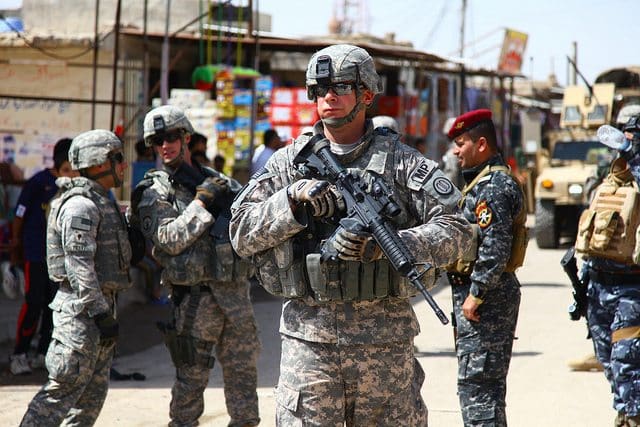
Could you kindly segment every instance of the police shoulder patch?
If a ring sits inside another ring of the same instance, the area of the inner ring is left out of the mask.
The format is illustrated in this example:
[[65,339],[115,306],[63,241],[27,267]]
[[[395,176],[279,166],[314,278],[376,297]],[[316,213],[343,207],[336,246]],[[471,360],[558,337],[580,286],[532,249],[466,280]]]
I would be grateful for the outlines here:
[[479,227],[484,229],[490,225],[493,219],[493,215],[491,210],[486,201],[487,200],[482,200],[476,204],[475,213]]

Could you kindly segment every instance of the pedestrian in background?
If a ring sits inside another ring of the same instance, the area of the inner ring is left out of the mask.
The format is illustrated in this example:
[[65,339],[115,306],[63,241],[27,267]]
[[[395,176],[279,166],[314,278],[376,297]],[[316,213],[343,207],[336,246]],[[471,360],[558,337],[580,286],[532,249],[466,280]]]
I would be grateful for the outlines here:
[[284,143],[274,129],[269,129],[264,132],[263,139],[263,147],[260,152],[256,153],[252,162],[251,169],[251,174],[253,174],[264,166],[273,153],[280,148],[284,146]]
[[640,114],[632,117],[623,127],[625,145],[618,148],[621,154],[613,162],[609,173],[595,191],[592,202],[580,217],[575,248],[584,259],[581,270],[581,280],[587,284],[587,320],[597,359],[603,365],[605,376],[610,383],[613,396],[613,408],[618,412],[614,423],[615,427],[640,427],[640,324],[640,244],[639,240],[640,219],[638,186],[640,182]]
[[477,225],[479,232],[477,257],[471,265],[458,265],[457,271],[448,273],[454,300],[454,312],[457,325],[458,391],[464,426],[506,426],[506,380],[510,362],[520,302],[520,285],[514,270],[522,264],[526,248],[526,214],[523,193],[498,151],[496,134],[490,110],[482,109],[468,112],[458,117],[450,128],[448,136],[455,144],[452,152],[457,158],[466,184],[462,191],[461,210],[468,221]]
[[[25,183],[19,196],[12,225],[11,262],[14,266],[24,259],[25,287],[25,300],[18,315],[17,324],[16,339],[13,353],[10,357],[10,371],[13,375],[30,374],[32,369],[43,368],[45,364],[45,356],[51,338],[52,326],[52,313],[48,305],[52,301],[56,291],[55,284],[51,282],[48,276],[46,261],[46,241],[47,216],[50,201],[58,190],[55,180],[62,176],[68,177],[77,176],[77,172],[73,171],[69,162],[68,153],[72,139],[64,138],[56,142],[53,152],[53,167],[38,172]],[[32,339],[36,333],[40,323],[39,338],[35,356],[29,361],[28,354]]]
[[[452,262],[471,239],[470,224],[459,215],[453,214],[460,194],[433,162],[399,140],[398,134],[386,128],[375,129],[364,113],[383,88],[371,57],[363,48],[345,44],[330,46],[315,53],[309,62],[306,77],[307,95],[315,103],[321,121],[316,123],[312,134],[303,134],[294,143],[274,153],[261,171],[254,175],[232,206],[231,236],[234,247],[241,256],[253,258],[261,285],[270,293],[285,297],[280,323],[281,349],[280,375],[276,391],[276,425],[281,426],[305,425],[342,426],[427,426],[427,410],[420,393],[425,375],[414,353],[413,340],[420,330],[409,298],[418,291],[389,265],[369,230],[347,230],[329,219],[346,217],[344,198],[335,186],[326,181],[307,178],[303,167],[293,161],[304,146],[320,139],[352,174],[369,183],[378,176],[402,211],[393,219],[400,237],[418,263],[428,263],[435,268]],[[323,261],[320,254],[323,250],[336,254]]]
[[170,288],[173,305],[173,324],[163,327],[171,356],[176,369],[176,377],[171,393],[169,426],[196,426],[204,410],[204,393],[215,358],[221,364],[230,427],[245,427],[258,425],[257,360],[260,346],[248,287],[249,265],[235,256],[230,243],[228,229],[231,201],[241,186],[238,182],[216,171],[192,163],[188,147],[193,128],[181,109],[173,106],[161,106],[150,111],[144,118],[144,137],[147,145],[153,146],[162,161],[162,169],[148,173],[133,193],[131,206],[132,222],[138,222],[145,237],[152,241],[154,258],[162,265],[161,283]]
[[191,136],[188,147],[190,152],[192,161],[202,166],[210,167],[210,161],[206,154],[208,138],[202,134],[195,131]]
[[123,153],[121,140],[112,132],[104,130],[92,130],[76,136],[71,143],[69,157],[72,169],[78,171],[81,177],[59,178],[56,183],[60,189],[59,195],[52,201],[47,226],[47,265],[50,279],[58,285],[58,291],[50,306],[53,311],[53,332],[46,358],[46,365],[49,375],[47,382],[31,401],[20,426],[52,426],[67,425],[90,426],[95,423],[107,395],[110,369],[119,328],[116,312],[116,296],[119,291],[130,286],[129,271],[131,252],[125,219],[117,203],[109,198],[109,189],[122,186],[127,165]]

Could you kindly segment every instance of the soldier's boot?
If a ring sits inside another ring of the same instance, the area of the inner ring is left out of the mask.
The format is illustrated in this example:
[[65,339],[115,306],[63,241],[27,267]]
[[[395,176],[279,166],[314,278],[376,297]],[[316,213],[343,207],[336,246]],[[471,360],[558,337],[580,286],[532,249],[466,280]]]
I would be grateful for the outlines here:
[[603,371],[603,367],[601,363],[596,359],[595,355],[590,355],[580,359],[576,360],[572,360],[568,362],[568,366],[574,371]]

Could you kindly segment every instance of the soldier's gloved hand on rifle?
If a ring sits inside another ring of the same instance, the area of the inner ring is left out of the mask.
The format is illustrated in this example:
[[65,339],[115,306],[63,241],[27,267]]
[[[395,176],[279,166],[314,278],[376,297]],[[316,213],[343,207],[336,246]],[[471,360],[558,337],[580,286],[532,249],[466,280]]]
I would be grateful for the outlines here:
[[307,203],[312,207],[312,216],[320,218],[333,216],[335,213],[345,208],[344,200],[342,196],[335,186],[326,181],[322,181],[313,179],[302,179],[288,186],[287,193],[289,198],[294,204]]
[[381,249],[373,237],[371,233],[363,231],[350,231],[341,226],[335,235],[333,243],[334,247],[338,253],[339,258],[346,261],[355,261],[367,263],[380,259],[383,253]]
[[101,342],[111,341],[115,342],[115,341],[119,334],[119,324],[117,320],[111,314],[107,313],[101,313],[94,316],[94,320],[100,332]]
[[200,200],[204,204],[207,209],[211,208],[215,199],[229,189],[227,181],[219,177],[207,177],[201,184],[196,187],[196,192],[195,199]]

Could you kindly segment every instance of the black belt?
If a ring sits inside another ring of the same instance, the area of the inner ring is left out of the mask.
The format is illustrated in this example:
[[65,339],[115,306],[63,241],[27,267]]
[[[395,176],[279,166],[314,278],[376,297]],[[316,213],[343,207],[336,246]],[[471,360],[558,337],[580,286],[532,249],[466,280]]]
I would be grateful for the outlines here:
[[620,273],[610,272],[589,268],[588,272],[590,280],[607,286],[622,285],[631,285],[640,284],[640,272],[632,273]]
[[447,275],[450,284],[453,286],[471,285],[471,282],[470,275],[465,275],[457,273],[448,272]]

